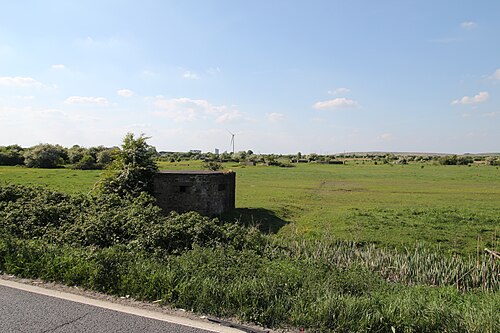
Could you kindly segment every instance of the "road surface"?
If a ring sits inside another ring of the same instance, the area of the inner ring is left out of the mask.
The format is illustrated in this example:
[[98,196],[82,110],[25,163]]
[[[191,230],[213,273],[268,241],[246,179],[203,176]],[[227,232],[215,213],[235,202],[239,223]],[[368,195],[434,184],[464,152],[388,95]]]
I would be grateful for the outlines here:
[[17,332],[28,333],[32,332],[45,333],[51,332],[60,333],[66,333],[83,332],[87,333],[100,332],[161,332],[184,333],[208,333],[213,332],[234,333],[242,331],[211,323],[167,315],[162,313],[89,298],[0,279],[0,332]]

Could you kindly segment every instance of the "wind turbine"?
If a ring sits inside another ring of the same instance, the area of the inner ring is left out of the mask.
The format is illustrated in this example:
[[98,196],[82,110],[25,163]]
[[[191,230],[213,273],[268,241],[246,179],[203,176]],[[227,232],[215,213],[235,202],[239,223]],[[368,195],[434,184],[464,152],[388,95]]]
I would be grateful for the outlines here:
[[232,150],[233,156],[235,151],[234,145],[234,142],[235,134],[231,132],[228,130],[227,130],[231,135],[231,140],[230,145],[232,146]]

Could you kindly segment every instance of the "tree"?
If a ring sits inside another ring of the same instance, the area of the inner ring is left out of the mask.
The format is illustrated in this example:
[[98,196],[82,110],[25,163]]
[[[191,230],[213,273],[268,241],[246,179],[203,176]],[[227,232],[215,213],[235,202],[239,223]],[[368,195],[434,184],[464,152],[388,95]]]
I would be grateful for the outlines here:
[[316,161],[318,159],[318,155],[316,153],[312,153],[308,155],[308,159],[311,163],[311,161]]
[[113,161],[113,156],[120,150],[116,148],[112,148],[114,149],[106,149],[101,151],[96,154],[96,161],[99,167],[103,169],[109,166]]
[[68,158],[70,164],[75,164],[79,162],[85,155],[87,153],[87,149],[78,145],[73,145],[72,147],[67,150]]
[[95,159],[91,154],[87,152],[78,162],[73,165],[73,169],[86,170],[92,170],[99,169],[99,167],[96,163]]
[[25,163],[27,167],[42,168],[56,168],[61,166],[64,162],[64,158],[67,157],[67,153],[63,147],[59,145],[44,144],[40,144],[32,147],[24,153]]
[[4,147],[0,147],[0,165],[24,165],[23,148],[18,145],[14,144],[16,145],[12,145]]
[[128,133],[125,137],[121,148],[117,153],[108,173],[104,178],[101,184],[101,188],[104,193],[115,193],[121,196],[126,196],[128,195],[137,196],[142,192],[152,193],[154,176],[158,169],[155,160],[157,153],[155,148],[149,145],[146,141],[150,137],[146,137],[142,134],[136,139],[132,133]]

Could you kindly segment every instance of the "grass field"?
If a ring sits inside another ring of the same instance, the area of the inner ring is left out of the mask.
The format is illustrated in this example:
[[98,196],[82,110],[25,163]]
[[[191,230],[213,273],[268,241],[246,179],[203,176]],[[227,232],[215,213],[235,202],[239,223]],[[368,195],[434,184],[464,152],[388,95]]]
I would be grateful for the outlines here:
[[[227,219],[237,218],[248,223],[259,223],[264,231],[268,230],[284,236],[297,234],[307,237],[317,237],[323,234],[333,235],[337,238],[365,242],[391,247],[413,246],[418,242],[440,246],[443,251],[472,255],[486,247],[499,249],[500,241],[500,169],[488,166],[446,166],[417,164],[401,165],[352,164],[346,165],[299,164],[292,168],[269,167],[265,166],[246,167],[227,163],[225,167],[237,172],[237,184],[236,211],[223,217]],[[50,188],[70,193],[87,193],[100,177],[101,171],[82,171],[67,169],[32,169],[17,167],[0,167],[0,183],[41,184]],[[180,163],[170,163],[160,162],[160,169],[201,169],[201,162],[188,161]]]
[[12,183],[26,185],[32,185],[45,186],[53,190],[59,191],[71,194],[82,193],[86,193],[92,189],[94,185],[101,177],[102,171],[98,170],[75,170],[67,168],[53,169],[43,169],[20,167],[17,166],[13,167],[0,166],[0,184]]
[[[19,186],[2,186],[0,195],[0,271],[24,278],[38,278],[120,296],[128,295],[134,299],[156,301],[200,314],[240,320],[271,328],[289,328],[292,332],[303,326],[309,332],[500,332],[498,261],[486,253],[475,255],[485,246],[499,250],[500,202],[499,170],[495,167],[467,167],[427,165],[377,165],[352,162],[348,165],[301,164],[292,168],[225,164],[237,173],[237,208],[221,219],[249,224],[259,223],[261,231],[277,235],[264,235],[256,229],[203,217],[195,213],[163,215],[147,196],[121,198],[110,193],[79,197]],[[71,193],[88,193],[102,174],[98,171],[50,170],[0,167],[0,183],[36,184]],[[202,162],[160,163],[160,169],[200,169]]]

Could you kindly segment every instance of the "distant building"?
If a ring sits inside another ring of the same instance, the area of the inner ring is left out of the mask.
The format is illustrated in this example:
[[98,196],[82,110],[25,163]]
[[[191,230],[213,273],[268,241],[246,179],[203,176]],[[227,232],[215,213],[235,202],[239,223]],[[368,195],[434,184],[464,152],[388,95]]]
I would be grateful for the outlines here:
[[217,148],[216,147],[214,151],[215,155],[219,155],[219,149]]
[[160,171],[155,175],[154,184],[154,195],[158,206],[166,213],[173,211],[182,212],[195,211],[201,214],[210,216],[222,214],[235,208],[235,192],[236,178],[234,172],[211,171]]

